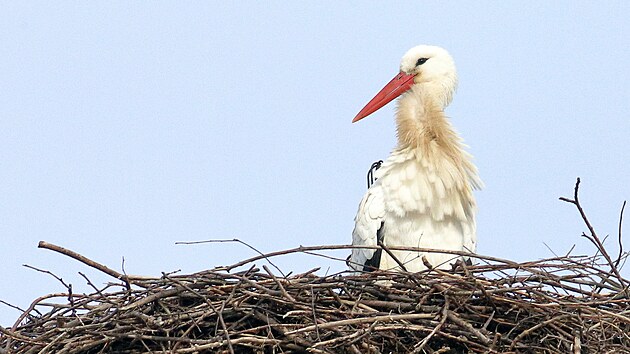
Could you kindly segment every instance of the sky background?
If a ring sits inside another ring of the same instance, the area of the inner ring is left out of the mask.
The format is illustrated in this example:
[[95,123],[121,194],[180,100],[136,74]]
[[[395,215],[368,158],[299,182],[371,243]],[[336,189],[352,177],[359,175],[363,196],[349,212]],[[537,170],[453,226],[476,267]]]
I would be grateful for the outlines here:
[[[568,251],[575,244],[575,254],[593,254],[593,247],[579,235],[585,228],[574,207],[557,199],[572,195],[576,177],[582,177],[581,199],[598,233],[616,235],[621,203],[630,197],[630,70],[630,2],[531,1],[527,2],[270,2],[4,2],[0,14],[0,269],[0,299],[25,309],[38,296],[66,290],[55,278],[26,268],[22,264],[48,269],[73,285],[76,292],[89,291],[79,270],[100,286],[111,279],[63,255],[36,248],[40,239],[63,246],[120,271],[123,260],[126,273],[158,276],[164,271],[194,272],[248,258],[255,253],[239,244],[175,245],[179,241],[238,238],[265,252],[307,245],[350,243],[354,215],[366,187],[365,176],[372,161],[385,158],[395,145],[394,103],[354,125],[350,120],[397,71],[401,56],[412,46],[429,43],[449,49],[458,67],[460,86],[447,113],[473,154],[486,188],[478,193],[478,253],[520,261],[539,259]],[[302,255],[274,260],[284,271],[302,271],[321,265],[323,274],[345,269],[342,262]],[[0,303],[0,325],[12,325],[21,312]],[[606,243],[616,252],[615,238]],[[330,254],[345,258],[347,251]]]

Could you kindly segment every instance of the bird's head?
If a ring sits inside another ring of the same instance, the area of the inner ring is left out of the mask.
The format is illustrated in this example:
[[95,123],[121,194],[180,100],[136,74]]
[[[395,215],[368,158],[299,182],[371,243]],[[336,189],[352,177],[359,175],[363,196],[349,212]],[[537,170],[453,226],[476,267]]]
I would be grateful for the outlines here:
[[400,72],[352,119],[355,122],[371,114],[402,94],[415,87],[423,93],[432,97],[442,107],[447,106],[450,102],[457,85],[457,75],[453,59],[447,51],[437,46],[421,45],[412,48],[403,56],[400,66]]

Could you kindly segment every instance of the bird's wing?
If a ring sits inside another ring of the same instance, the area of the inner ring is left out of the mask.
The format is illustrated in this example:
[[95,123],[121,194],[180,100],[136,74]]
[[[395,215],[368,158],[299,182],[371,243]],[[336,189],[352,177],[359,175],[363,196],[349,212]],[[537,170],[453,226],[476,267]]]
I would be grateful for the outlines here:
[[[385,210],[383,196],[382,186],[377,182],[368,190],[361,201],[355,220],[355,227],[353,231],[353,245],[360,246],[377,246],[377,234],[382,225],[385,215]],[[365,263],[374,256],[376,249],[357,249],[352,249],[349,265],[351,269],[359,271],[363,270]]]

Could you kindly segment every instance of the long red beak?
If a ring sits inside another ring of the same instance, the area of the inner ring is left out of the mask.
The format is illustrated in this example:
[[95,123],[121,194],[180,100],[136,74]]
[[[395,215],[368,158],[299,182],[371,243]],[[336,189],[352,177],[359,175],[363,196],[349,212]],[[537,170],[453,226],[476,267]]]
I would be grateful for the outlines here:
[[382,88],[370,102],[356,115],[352,121],[354,123],[366,117],[379,109],[411,88],[414,83],[413,79],[415,75],[414,75],[401,72],[393,78],[389,83]]

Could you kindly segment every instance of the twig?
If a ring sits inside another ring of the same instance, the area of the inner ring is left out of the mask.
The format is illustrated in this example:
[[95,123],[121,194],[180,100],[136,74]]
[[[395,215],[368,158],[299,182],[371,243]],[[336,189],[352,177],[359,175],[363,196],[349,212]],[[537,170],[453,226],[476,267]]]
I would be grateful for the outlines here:
[[492,342],[482,333],[475,328],[468,322],[463,320],[454,312],[449,310],[447,313],[447,317],[452,321],[458,325],[464,328],[468,331],[475,335],[477,338],[481,340],[483,344],[487,345]]
[[584,238],[585,237],[595,245],[597,250],[602,254],[610,266],[611,270],[619,281],[622,287],[621,291],[623,291],[626,296],[630,298],[630,294],[628,292],[628,287],[624,279],[620,274],[618,270],[594,229],[587,217],[580,203],[578,194],[580,182],[580,178],[578,176],[574,190],[574,198],[573,200],[563,197],[559,198],[561,200],[575,205],[578,210],[590,233],[590,237],[583,233]]
[[[369,246],[339,245],[327,245],[325,246],[301,246],[289,249],[271,252],[243,260],[228,266],[223,266],[215,268],[215,270],[221,270],[230,271],[235,268],[260,260],[293,253],[302,253],[314,251],[351,249],[381,249],[379,245]],[[410,251],[428,253],[443,253],[469,257],[507,264],[512,266],[519,263],[512,261],[496,257],[488,256],[461,251],[447,250],[427,248],[392,246],[387,246],[391,250],[395,250]]]
[[515,338],[512,342],[512,343],[509,349],[511,351],[515,348],[516,344],[523,338],[530,334],[534,331],[551,323],[554,322],[560,321],[568,317],[570,315],[563,315],[559,316],[555,316],[532,327],[522,332],[518,335]]
[[296,301],[285,289],[282,285],[282,284],[279,280],[269,269],[266,265],[263,265],[263,269],[269,274],[276,283],[278,287],[284,296],[286,298],[290,301],[294,302]]
[[98,270],[119,280],[126,281],[130,282],[136,285],[142,285],[142,283],[137,281],[152,279],[154,278],[141,277],[137,276],[126,276],[118,272],[99,263],[89,259],[82,255],[70,250],[53,244],[48,243],[44,241],[40,241],[37,248],[43,248],[51,250],[62,254],[72,258]]
[[[235,354],[229,332],[226,325],[223,317],[222,310],[219,312],[211,301],[207,299],[207,297],[199,293],[180,281],[170,278],[165,274],[163,274],[164,277],[173,281],[190,292],[192,294],[202,299],[213,311],[217,316],[220,324],[224,332],[228,347],[231,354]],[[224,304],[221,308],[223,309]]]
[[62,278],[47,270],[40,269],[26,264],[23,264],[24,267],[40,272],[51,275],[53,277],[61,283],[66,288],[67,292],[67,297],[74,315],[74,301],[72,289],[72,284],[68,284],[64,282]]
[[442,309],[440,322],[433,329],[419,344],[411,353],[420,353],[429,342],[434,335],[439,331],[445,323],[448,317],[449,306],[450,304],[448,298],[445,298],[445,302]]
[[[354,324],[379,322],[386,321],[408,320],[415,319],[427,319],[435,317],[433,314],[423,314],[402,314],[398,315],[394,314],[388,315],[377,316],[365,318],[357,318],[353,319],[341,320],[317,325],[321,329],[331,328],[337,326]],[[313,331],[317,326],[313,325],[305,327],[292,331],[285,333],[288,335],[300,333]]]
[[31,339],[31,338],[24,336],[17,332],[12,331],[4,328],[5,327],[0,326],[0,333],[1,333],[13,339],[19,340],[30,344],[44,345],[46,343],[39,342]]
[[286,277],[286,276],[279,267],[278,267],[264,254],[256,248],[248,243],[236,238],[234,239],[220,239],[214,240],[192,241],[181,241],[174,243],[177,244],[190,245],[194,244],[213,243],[228,243],[232,242],[239,243],[249,248],[258,254],[258,255],[267,260],[267,262],[275,268],[282,276]]
[[386,247],[380,238],[377,242],[378,246],[380,246],[399,266],[404,272],[408,272],[407,268],[404,265],[393,253],[387,246]]
[[53,277],[57,280],[71,293],[71,285],[68,285],[62,278],[47,270],[40,269],[36,267],[28,265],[29,264],[23,264],[24,267],[43,273],[47,274]]
[[315,303],[315,292],[313,291],[313,287],[311,284],[311,292],[310,290],[311,297],[311,305],[313,320],[314,326],[315,328],[316,336],[319,342],[321,342],[321,340],[316,312]]
[[19,311],[21,313],[25,312],[24,311],[24,309],[20,308],[21,307],[9,303],[5,301],[0,299],[0,303],[1,303],[7,306]]

